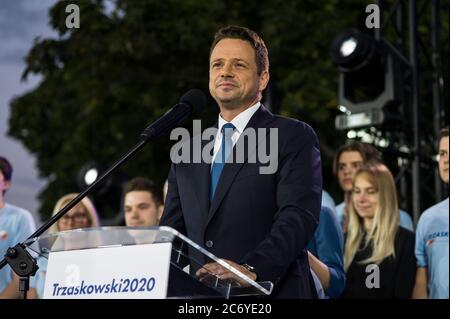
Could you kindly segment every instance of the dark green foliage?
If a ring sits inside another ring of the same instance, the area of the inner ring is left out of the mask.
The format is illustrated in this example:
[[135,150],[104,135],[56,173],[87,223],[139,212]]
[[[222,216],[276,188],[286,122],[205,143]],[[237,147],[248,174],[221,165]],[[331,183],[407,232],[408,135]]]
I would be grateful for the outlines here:
[[[320,139],[324,166],[324,185],[329,189],[335,188],[331,175],[331,161],[335,148],[345,140],[345,133],[334,130],[334,118],[336,114],[338,73],[329,56],[330,44],[337,32],[348,27],[360,27],[364,20],[366,3],[347,0],[311,1],[232,1],[217,0],[115,1],[115,10],[111,13],[105,13],[103,0],[89,1],[76,1],[80,7],[81,17],[80,29],[67,29],[65,25],[67,1],[58,2],[50,11],[50,24],[60,34],[58,39],[37,39],[26,59],[27,67],[23,75],[25,79],[29,73],[42,74],[43,80],[36,89],[15,99],[11,104],[10,135],[20,140],[36,156],[40,175],[50,180],[40,197],[42,205],[39,212],[45,217],[49,215],[57,198],[66,193],[80,190],[77,181],[78,170],[86,163],[93,160],[104,166],[109,166],[139,140],[140,133],[145,127],[178,101],[179,97],[190,88],[199,88],[208,93],[208,65],[209,47],[217,28],[230,24],[249,26],[262,36],[269,49],[271,68],[271,79],[280,92],[279,113],[306,121],[316,130]],[[116,174],[115,188],[96,199],[102,217],[109,218],[116,215],[120,208],[120,177],[147,176],[162,186],[169,168],[169,153],[171,142],[166,137],[148,145]],[[217,105],[209,98],[208,111],[201,116],[211,125],[217,117]],[[445,23],[443,38],[448,39],[448,18]]]

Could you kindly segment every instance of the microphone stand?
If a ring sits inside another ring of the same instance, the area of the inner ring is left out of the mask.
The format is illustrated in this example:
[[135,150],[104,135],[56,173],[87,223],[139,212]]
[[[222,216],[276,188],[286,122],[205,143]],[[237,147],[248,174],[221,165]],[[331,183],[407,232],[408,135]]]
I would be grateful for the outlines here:
[[7,263],[20,278],[19,290],[20,290],[21,299],[26,299],[29,288],[29,280],[30,276],[34,276],[38,268],[36,259],[30,255],[26,248],[34,243],[35,240],[54,224],[71,209],[76,205],[98,185],[101,183],[126,161],[132,157],[136,153],[152,138],[159,135],[156,129],[151,125],[144,130],[144,131],[141,135],[141,141],[139,142],[130,150],[117,161],[100,177],[92,184],[73,199],[56,214],[52,217],[31,235],[24,242],[20,243],[13,247],[8,248],[4,258],[0,263],[0,268],[1,270]]

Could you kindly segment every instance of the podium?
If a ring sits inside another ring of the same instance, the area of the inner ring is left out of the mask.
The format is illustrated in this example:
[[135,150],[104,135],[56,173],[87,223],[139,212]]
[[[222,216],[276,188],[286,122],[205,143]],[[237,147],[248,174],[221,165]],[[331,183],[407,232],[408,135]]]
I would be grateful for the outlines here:
[[[142,298],[153,299],[178,298],[230,298],[244,296],[266,296],[271,294],[273,287],[272,282],[256,282],[172,228],[171,227],[103,227],[72,230],[43,236],[30,240],[39,243],[31,248],[39,255],[38,264],[41,268],[38,272],[38,276],[45,272],[45,281],[44,298],[58,299],[89,298],[114,299]],[[200,279],[194,273],[205,264],[211,262],[217,262],[240,278],[241,284],[233,280],[223,280],[211,272]]]

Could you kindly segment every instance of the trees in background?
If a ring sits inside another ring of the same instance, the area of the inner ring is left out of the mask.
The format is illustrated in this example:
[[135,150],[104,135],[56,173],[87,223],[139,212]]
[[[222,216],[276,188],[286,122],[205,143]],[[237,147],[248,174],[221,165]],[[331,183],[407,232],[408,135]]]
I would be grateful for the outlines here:
[[[330,45],[335,35],[344,28],[361,26],[365,17],[365,4],[355,5],[355,1],[288,1],[274,0],[267,3],[229,0],[105,1],[76,1],[80,8],[80,29],[67,29],[66,24],[65,0],[58,2],[50,10],[50,23],[60,36],[55,39],[36,39],[27,57],[23,79],[30,73],[42,75],[42,81],[38,87],[12,101],[9,134],[18,139],[36,156],[40,175],[50,181],[40,195],[41,205],[40,212],[44,217],[48,217],[56,200],[65,193],[79,190],[77,174],[83,165],[93,160],[107,167],[138,141],[141,131],[151,122],[163,114],[190,88],[199,88],[208,93],[208,61],[210,44],[217,29],[228,24],[243,25],[255,30],[263,37],[269,50],[272,91],[272,108],[276,112],[303,120],[311,124],[319,136],[324,165],[324,184],[331,190],[331,161],[335,147],[345,141],[345,133],[334,130],[334,118],[338,111],[336,105],[338,73],[329,56]],[[141,175],[151,178],[162,186],[170,166],[169,152],[171,143],[167,137],[150,143],[118,171],[111,189],[95,198],[102,218],[109,218],[119,214],[121,181],[129,177]],[[217,115],[217,105],[209,98],[208,109],[202,116],[206,124],[213,124]],[[448,19],[445,27],[448,40]],[[445,47],[448,54],[448,41]]]

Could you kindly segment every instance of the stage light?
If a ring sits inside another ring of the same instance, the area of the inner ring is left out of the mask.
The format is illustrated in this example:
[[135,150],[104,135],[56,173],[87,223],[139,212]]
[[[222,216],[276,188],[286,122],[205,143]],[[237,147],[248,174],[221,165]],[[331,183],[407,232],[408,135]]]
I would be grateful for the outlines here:
[[[78,182],[80,189],[84,189],[88,187],[96,181],[99,176],[105,172],[105,168],[100,165],[94,161],[90,161],[81,167],[78,174]],[[111,178],[108,178],[102,182],[97,188],[97,193],[104,193],[110,188],[111,184]]]
[[340,51],[341,55],[344,57],[346,57],[352,54],[354,51],[357,45],[357,41],[356,39],[352,37],[344,41],[341,46]]
[[332,59],[342,72],[350,72],[361,68],[370,63],[377,62],[373,60],[379,59],[379,53],[380,49],[378,45],[372,37],[355,29],[350,29],[339,34],[333,41],[331,49],[331,55]]
[[357,132],[353,130],[349,130],[347,133],[347,137],[348,139],[352,139],[356,138],[357,134]]
[[86,185],[91,185],[97,178],[99,174],[98,173],[98,169],[96,168],[91,168],[85,173],[84,177],[84,181]]
[[372,126],[382,126],[400,118],[396,115],[398,107],[402,101],[401,87],[402,83],[401,64],[391,48],[382,41],[378,41],[370,35],[351,28],[339,34],[333,41],[331,48],[331,58],[339,70],[338,108],[343,114],[337,116],[335,120],[336,129],[343,130]]

